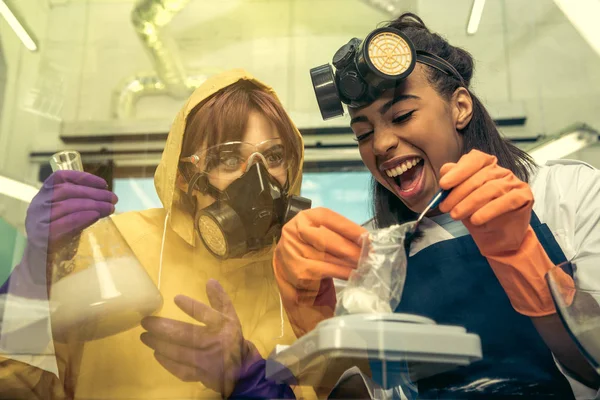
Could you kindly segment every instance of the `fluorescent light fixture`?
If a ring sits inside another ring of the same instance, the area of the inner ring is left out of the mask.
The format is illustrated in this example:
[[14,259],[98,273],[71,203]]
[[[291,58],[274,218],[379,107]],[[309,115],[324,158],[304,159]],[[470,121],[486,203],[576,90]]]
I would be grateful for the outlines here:
[[23,202],[30,203],[32,199],[37,193],[38,189],[33,186],[25,184],[9,178],[0,175],[0,195],[4,195],[23,201]]
[[541,145],[529,151],[529,153],[537,164],[544,165],[547,161],[557,159],[563,158],[590,145],[598,141],[598,133],[593,131],[583,130],[576,130],[576,131],[565,134],[555,139]]
[[467,27],[467,35],[473,35],[477,32],[480,22],[485,4],[485,0],[473,0],[473,4]]
[[0,15],[2,15],[6,21],[27,49],[33,52],[37,51],[38,47],[34,41],[3,0],[0,0]]
[[598,18],[600,15],[600,0],[554,0],[554,2],[593,49],[600,55],[600,27],[598,24]]

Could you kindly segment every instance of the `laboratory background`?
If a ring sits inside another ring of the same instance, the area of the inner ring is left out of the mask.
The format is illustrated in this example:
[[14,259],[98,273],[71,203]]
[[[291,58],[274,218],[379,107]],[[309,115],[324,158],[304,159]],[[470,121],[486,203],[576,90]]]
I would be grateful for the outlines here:
[[600,32],[592,17],[599,1],[539,0],[498,0],[485,2],[478,24],[470,23],[473,0],[440,1],[434,0],[223,0],[216,2],[197,0],[162,0],[167,11],[157,16],[149,1],[113,0],[3,0],[0,6],[0,177],[1,280],[7,275],[22,249],[25,217],[28,201],[51,171],[47,159],[62,148],[80,151],[86,170],[94,171],[108,180],[119,199],[116,213],[160,206],[152,181],[171,122],[190,92],[208,76],[233,68],[243,68],[272,86],[303,135],[306,153],[302,194],[313,200],[313,206],[326,206],[360,224],[370,219],[369,195],[370,175],[363,166],[346,117],[324,122],[319,114],[308,69],[330,61],[332,54],[351,37],[362,37],[383,21],[391,20],[406,10],[417,13],[433,31],[441,32],[452,44],[466,48],[477,60],[473,88],[491,112],[502,133],[524,149],[531,150],[537,162],[558,158],[579,159],[600,168],[600,145],[595,144],[600,126]]
[[84,169],[103,177],[117,196],[116,214],[161,206],[152,181],[173,119],[193,90],[209,77],[232,68],[242,68],[273,88],[302,135],[305,149],[301,195],[311,199],[313,207],[325,206],[362,225],[372,217],[370,193],[371,175],[362,162],[347,116],[326,121],[321,118],[309,74],[310,68],[330,62],[335,51],[352,37],[362,38],[379,25],[405,12],[417,13],[432,31],[441,33],[452,44],[467,49],[476,60],[472,89],[485,104],[501,132],[517,146],[529,152],[538,163],[560,158],[580,160],[600,169],[600,45],[600,0],[587,0],[369,0],[0,0],[0,283],[4,282],[21,259],[25,243],[25,215],[30,202],[52,170],[48,159],[59,150],[75,150],[81,153]]

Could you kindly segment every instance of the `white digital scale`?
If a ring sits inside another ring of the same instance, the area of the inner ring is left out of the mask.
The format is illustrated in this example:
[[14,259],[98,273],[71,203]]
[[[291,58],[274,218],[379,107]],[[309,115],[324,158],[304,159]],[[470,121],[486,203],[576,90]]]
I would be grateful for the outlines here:
[[[353,362],[365,364],[369,361],[380,361],[379,365],[385,365],[388,372],[399,366],[407,370],[412,382],[462,366],[466,366],[482,358],[480,336],[467,332],[463,327],[439,325],[429,318],[407,314],[354,314],[336,317],[320,322],[316,328],[289,346],[278,346],[271,354],[266,363],[266,377],[274,381],[312,386],[320,386],[334,370],[338,377],[340,369],[349,368]],[[399,377],[389,376],[382,385],[386,389],[397,386],[400,382]]]

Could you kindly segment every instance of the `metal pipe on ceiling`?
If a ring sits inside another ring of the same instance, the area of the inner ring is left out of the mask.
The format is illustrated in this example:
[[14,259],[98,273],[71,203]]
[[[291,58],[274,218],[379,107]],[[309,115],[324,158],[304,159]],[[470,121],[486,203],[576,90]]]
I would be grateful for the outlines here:
[[132,11],[131,20],[135,31],[148,53],[158,76],[165,86],[168,93],[175,98],[185,98],[190,90],[186,84],[186,73],[178,53],[177,46],[173,39],[164,29],[181,10],[188,4],[190,0],[139,0]]
[[190,0],[138,0],[131,14],[131,19],[134,29],[146,50],[156,71],[149,73],[139,73],[129,78],[113,95],[113,102],[112,113],[114,118],[121,119],[128,119],[135,117],[135,106],[140,97],[154,95],[168,95],[177,99],[184,99],[205,80],[206,76],[189,76],[186,72],[180,57],[176,44],[166,28],[175,16],[185,8]]

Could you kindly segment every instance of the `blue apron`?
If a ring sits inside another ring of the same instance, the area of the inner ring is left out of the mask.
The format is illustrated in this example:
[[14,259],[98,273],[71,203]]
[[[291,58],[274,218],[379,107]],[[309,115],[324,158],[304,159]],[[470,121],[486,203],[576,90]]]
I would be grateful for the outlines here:
[[[400,304],[395,311],[429,317],[439,324],[464,326],[468,332],[478,334],[481,338],[483,359],[468,366],[417,381],[418,397],[423,399],[450,398],[470,399],[474,398],[491,399],[508,397],[574,399],[569,383],[557,367],[550,351],[539,335],[530,318],[514,311],[508,298],[493,272],[486,258],[482,256],[471,236],[467,235],[432,245],[409,258],[406,281]],[[533,212],[531,225],[549,257],[555,265],[567,261],[565,256],[546,224],[542,224]],[[375,381],[381,379],[381,363],[373,360],[371,366]],[[387,376],[401,371],[402,367],[397,365],[387,367]],[[413,395],[410,385],[403,385],[404,391],[410,399]]]

